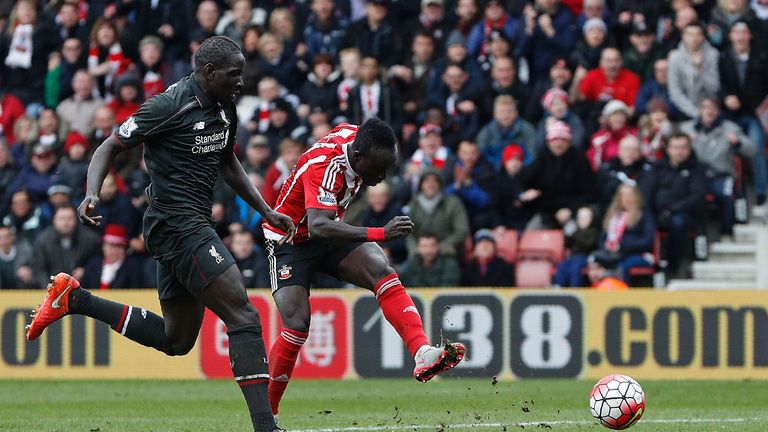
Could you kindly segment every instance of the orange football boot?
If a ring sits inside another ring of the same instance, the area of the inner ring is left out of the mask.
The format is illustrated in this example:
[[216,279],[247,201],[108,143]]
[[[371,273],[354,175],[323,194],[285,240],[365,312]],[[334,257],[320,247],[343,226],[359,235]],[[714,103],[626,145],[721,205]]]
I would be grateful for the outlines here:
[[69,313],[69,297],[72,291],[80,288],[80,284],[75,278],[63,272],[51,277],[51,281],[47,287],[47,294],[42,304],[34,311],[31,322],[27,327],[27,340],[36,340],[47,327]]

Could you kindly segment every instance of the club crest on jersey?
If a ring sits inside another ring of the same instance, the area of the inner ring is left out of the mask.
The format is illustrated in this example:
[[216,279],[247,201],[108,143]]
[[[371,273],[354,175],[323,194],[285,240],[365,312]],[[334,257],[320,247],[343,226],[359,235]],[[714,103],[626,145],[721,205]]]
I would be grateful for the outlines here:
[[131,116],[121,125],[118,131],[119,135],[120,135],[126,138],[130,138],[132,132],[136,130],[138,127],[133,116]]
[[280,280],[285,280],[289,279],[292,275],[291,273],[292,267],[288,265],[283,265],[278,271],[279,276],[278,276]]
[[217,251],[214,245],[212,245],[209,251],[209,254],[215,259],[217,264],[219,264],[224,261],[224,259],[222,255]]
[[194,124],[192,129],[195,130],[203,130],[205,127],[205,122],[203,121],[199,122],[197,122]]
[[336,195],[326,190],[322,187],[319,187],[319,193],[317,197],[318,203],[329,206],[337,206],[337,200]]

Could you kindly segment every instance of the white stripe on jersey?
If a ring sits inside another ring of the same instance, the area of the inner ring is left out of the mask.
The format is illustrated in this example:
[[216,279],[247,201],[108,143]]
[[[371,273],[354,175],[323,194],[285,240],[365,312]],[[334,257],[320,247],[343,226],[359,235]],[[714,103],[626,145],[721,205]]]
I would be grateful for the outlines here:
[[333,187],[336,181],[336,175],[340,172],[344,162],[345,157],[343,154],[332,158],[324,174],[323,180],[321,184],[325,189],[329,191],[333,191]]
[[275,208],[276,211],[282,206],[300,177],[313,164],[322,162],[326,160],[326,155],[321,155],[309,160],[294,174],[293,181],[287,190],[279,204]]

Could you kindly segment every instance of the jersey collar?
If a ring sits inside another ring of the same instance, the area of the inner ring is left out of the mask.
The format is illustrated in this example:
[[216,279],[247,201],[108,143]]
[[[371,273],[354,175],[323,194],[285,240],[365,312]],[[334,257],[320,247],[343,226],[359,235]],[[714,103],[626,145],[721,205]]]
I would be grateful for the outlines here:
[[201,108],[207,108],[211,107],[214,103],[202,90],[193,74],[191,73],[189,83],[190,81],[190,86]]
[[353,180],[358,177],[358,174],[353,170],[349,159],[348,152],[348,148],[350,144],[342,144],[342,150],[344,155],[346,168],[345,172],[345,176],[346,176],[348,180]]

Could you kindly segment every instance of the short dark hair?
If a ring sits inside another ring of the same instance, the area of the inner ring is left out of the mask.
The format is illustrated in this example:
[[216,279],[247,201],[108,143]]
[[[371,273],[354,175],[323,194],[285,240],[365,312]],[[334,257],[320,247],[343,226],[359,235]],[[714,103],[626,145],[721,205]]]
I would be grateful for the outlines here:
[[687,134],[679,130],[674,132],[667,138],[667,146],[672,140],[677,139],[685,139],[689,146],[691,145],[691,137]]
[[370,118],[359,127],[356,138],[353,143],[353,148],[357,149],[362,156],[368,155],[377,150],[381,150],[389,152],[394,152],[397,144],[397,139],[393,130],[387,123],[380,119],[376,118]]
[[704,24],[700,21],[696,20],[685,25],[684,30],[689,29],[687,28],[693,27],[698,28],[706,36],[706,32]]
[[195,70],[200,69],[209,63],[213,64],[216,68],[220,68],[230,64],[231,55],[242,54],[240,47],[230,38],[223,36],[215,36],[204,40],[201,45],[195,53],[194,58]]

